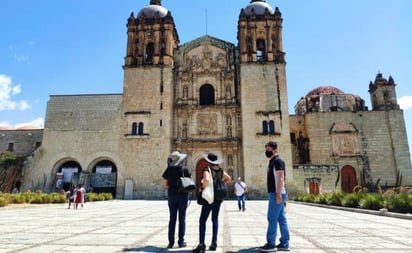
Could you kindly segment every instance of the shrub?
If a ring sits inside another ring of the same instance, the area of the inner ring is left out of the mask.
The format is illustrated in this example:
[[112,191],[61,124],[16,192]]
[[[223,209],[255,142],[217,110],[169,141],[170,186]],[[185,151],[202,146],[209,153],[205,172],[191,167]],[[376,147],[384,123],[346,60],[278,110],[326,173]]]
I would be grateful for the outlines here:
[[326,199],[326,204],[331,205],[337,206],[341,206],[341,201],[345,195],[347,193],[341,192],[330,192],[332,193],[327,193],[325,197]]
[[351,207],[355,208],[359,207],[359,203],[361,199],[365,196],[365,194],[359,193],[351,193],[346,195],[345,195],[341,201],[342,206],[347,207]]
[[11,199],[10,203],[21,204],[25,203],[25,199],[23,195],[20,193],[16,193],[18,194],[10,194],[10,201]]
[[323,194],[319,194],[317,195],[316,195],[314,199],[314,203],[321,204],[325,204],[327,203],[326,196]]
[[2,207],[6,206],[6,201],[4,197],[0,196],[0,207]]
[[60,193],[51,193],[50,196],[50,203],[64,203],[66,202],[66,198],[65,194],[63,194],[59,192]]
[[315,195],[308,193],[304,194],[302,197],[302,201],[305,202],[314,203]]
[[388,210],[392,212],[407,213],[412,211],[412,197],[405,193],[400,193],[400,194],[388,196],[386,199],[385,203]]
[[363,209],[379,210],[380,209],[384,207],[384,199],[382,195],[374,193],[368,193],[370,194],[366,194],[359,202],[359,207]]

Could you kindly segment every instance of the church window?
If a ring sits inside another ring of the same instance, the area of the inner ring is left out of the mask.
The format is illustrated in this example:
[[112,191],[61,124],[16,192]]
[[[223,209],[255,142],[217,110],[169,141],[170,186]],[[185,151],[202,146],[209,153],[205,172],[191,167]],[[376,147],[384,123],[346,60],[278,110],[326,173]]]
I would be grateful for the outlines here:
[[269,121],[269,134],[275,134],[275,125],[273,120]]
[[269,134],[268,133],[268,122],[267,121],[263,121],[262,124],[262,133],[265,135]]
[[200,105],[214,105],[215,101],[214,91],[214,87],[212,85],[208,84],[204,84],[200,89],[199,94],[200,101]]
[[160,120],[160,127],[162,127],[162,120]]
[[385,105],[386,104],[390,104],[390,92],[388,91],[384,91],[383,96]]
[[296,136],[294,132],[291,132],[290,135],[290,139],[291,143],[296,144]]
[[160,52],[161,56],[164,56],[166,51],[166,44],[164,40],[162,40],[160,48]]
[[132,125],[132,135],[137,135],[137,124],[135,121]]
[[266,50],[265,41],[262,39],[258,39],[256,42],[256,47],[257,51],[256,53],[257,57],[257,61],[265,61],[265,56]]
[[144,123],[142,122],[141,121],[138,125],[138,135],[144,135]]
[[12,152],[14,151],[14,143],[13,142],[9,142],[8,145],[7,151]]
[[153,43],[149,43],[148,45],[147,43],[145,54],[145,63],[153,63],[154,48],[154,44]]
[[160,110],[163,110],[163,103],[161,101],[160,106]]

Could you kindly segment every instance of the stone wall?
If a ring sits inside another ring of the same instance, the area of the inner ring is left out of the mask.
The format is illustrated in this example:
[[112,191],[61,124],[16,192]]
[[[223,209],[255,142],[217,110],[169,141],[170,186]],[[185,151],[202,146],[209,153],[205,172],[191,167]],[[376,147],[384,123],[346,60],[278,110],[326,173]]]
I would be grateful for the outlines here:
[[93,95],[51,96],[48,102],[42,146],[35,151],[34,155],[25,168],[24,184],[22,188],[37,190],[51,191],[53,181],[55,174],[60,166],[65,162],[70,161],[75,161],[79,163],[83,171],[91,171],[96,162],[103,159],[107,159],[113,161],[117,166],[122,167],[122,163],[118,155],[119,135],[119,119],[121,100],[121,95],[117,94],[110,94],[106,95]]
[[15,130],[0,130],[0,151],[7,151],[11,145],[13,148],[13,150],[9,150],[10,151],[19,156],[27,156],[32,154],[36,148],[41,145],[43,137],[43,129],[19,129]]

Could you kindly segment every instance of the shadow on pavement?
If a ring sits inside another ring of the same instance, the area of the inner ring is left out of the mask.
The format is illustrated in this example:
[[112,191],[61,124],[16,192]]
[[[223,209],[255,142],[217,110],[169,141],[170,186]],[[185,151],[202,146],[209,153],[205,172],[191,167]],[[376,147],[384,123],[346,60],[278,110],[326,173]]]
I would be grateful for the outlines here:
[[228,251],[225,253],[246,253],[259,252],[257,248],[258,247],[252,247],[254,248],[242,249],[234,251]]
[[155,253],[164,252],[183,253],[188,253],[193,251],[190,249],[170,249],[162,248],[154,246],[145,246],[141,247],[124,248],[123,251],[124,252],[140,252]]

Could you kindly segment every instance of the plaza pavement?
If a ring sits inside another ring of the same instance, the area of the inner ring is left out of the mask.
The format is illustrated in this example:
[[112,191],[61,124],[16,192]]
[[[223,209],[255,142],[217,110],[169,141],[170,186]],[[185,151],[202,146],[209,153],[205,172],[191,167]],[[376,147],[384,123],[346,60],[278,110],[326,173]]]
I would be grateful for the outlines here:
[[[66,204],[9,206],[0,208],[0,253],[7,252],[41,253],[54,252],[97,252],[101,253],[112,252],[189,252],[198,244],[198,220],[200,213],[200,206],[193,200],[189,207],[187,215],[186,248],[165,249],[167,242],[168,209],[166,201],[154,201],[136,200],[130,201],[115,200],[102,202],[90,202],[85,204],[84,208],[76,210],[68,209]],[[291,236],[290,247],[292,252],[323,253],[323,252],[338,253],[348,252],[359,253],[369,252],[396,253],[412,252],[412,220],[318,207],[291,202],[288,215]],[[247,211],[238,213],[236,201],[228,200],[223,203],[219,220],[219,235],[217,252],[237,252],[242,253],[257,252],[256,248],[265,243],[267,201],[247,201]],[[210,242],[212,225],[208,217],[206,241]]]

